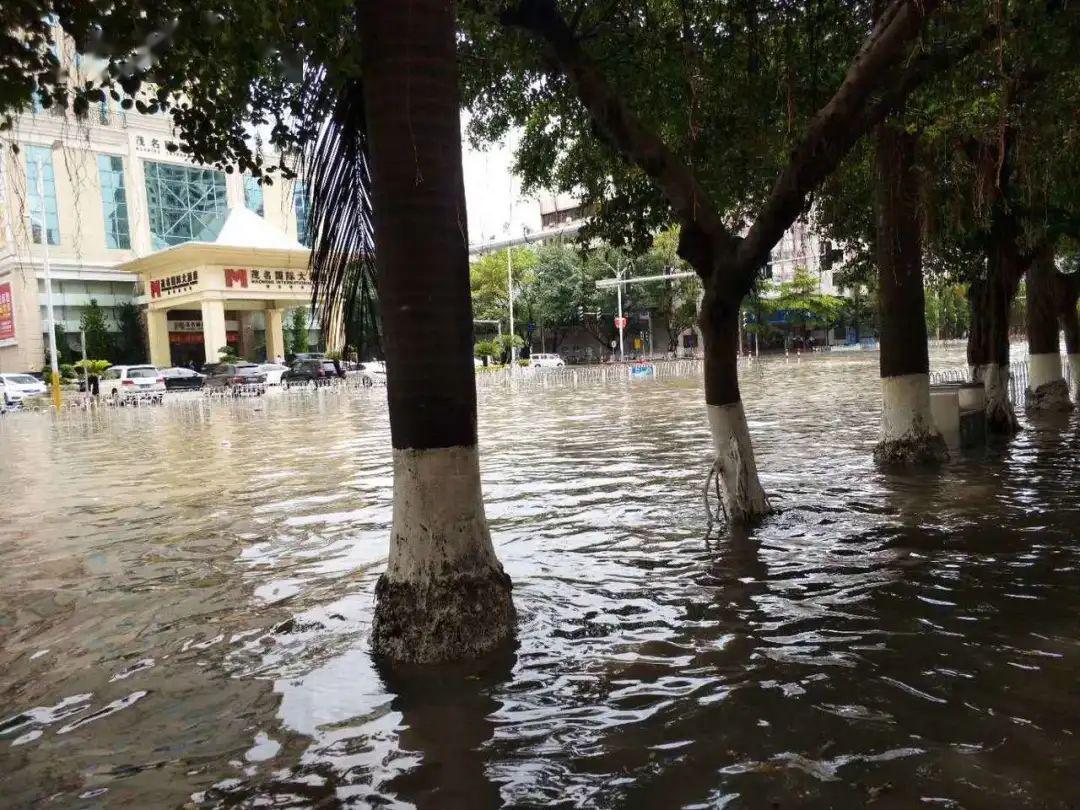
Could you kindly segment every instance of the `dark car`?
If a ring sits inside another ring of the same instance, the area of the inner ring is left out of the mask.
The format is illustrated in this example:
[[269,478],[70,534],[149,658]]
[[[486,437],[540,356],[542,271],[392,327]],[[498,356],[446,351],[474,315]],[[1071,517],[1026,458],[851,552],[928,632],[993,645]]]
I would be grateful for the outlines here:
[[205,376],[191,369],[180,367],[166,368],[160,372],[165,382],[166,390],[197,390],[203,388]]
[[259,371],[257,364],[240,362],[241,363],[223,363],[209,364],[204,367],[205,380],[204,384],[206,388],[228,388],[246,385],[266,385],[266,375]]
[[323,383],[328,382],[338,376],[337,370],[333,361],[322,359],[307,359],[294,362],[288,371],[283,374],[282,381],[284,386],[309,384],[313,383],[317,385]]

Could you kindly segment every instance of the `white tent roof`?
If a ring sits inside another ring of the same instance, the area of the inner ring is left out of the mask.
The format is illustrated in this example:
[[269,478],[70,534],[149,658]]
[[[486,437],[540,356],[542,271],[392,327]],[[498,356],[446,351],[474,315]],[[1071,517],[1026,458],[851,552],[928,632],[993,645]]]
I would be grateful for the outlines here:
[[265,218],[244,207],[237,207],[228,209],[207,224],[192,242],[232,247],[259,249],[308,250],[305,246],[268,223]]

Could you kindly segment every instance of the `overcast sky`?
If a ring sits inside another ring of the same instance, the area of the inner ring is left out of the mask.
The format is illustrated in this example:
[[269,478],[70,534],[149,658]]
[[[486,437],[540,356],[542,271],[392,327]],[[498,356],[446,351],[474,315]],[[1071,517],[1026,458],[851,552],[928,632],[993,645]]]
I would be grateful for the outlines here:
[[524,227],[533,233],[540,229],[539,201],[533,196],[522,196],[520,180],[510,171],[513,162],[512,149],[507,142],[490,146],[481,151],[471,148],[463,133],[463,167],[468,216],[469,242],[475,244],[521,235]]

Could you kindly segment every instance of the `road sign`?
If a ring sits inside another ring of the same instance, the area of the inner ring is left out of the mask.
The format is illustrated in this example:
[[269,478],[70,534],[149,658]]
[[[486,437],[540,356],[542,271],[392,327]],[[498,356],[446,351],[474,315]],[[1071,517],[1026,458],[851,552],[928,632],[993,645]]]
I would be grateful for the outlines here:
[[626,317],[616,317],[614,320],[614,325],[616,329],[622,329],[627,326],[628,320]]

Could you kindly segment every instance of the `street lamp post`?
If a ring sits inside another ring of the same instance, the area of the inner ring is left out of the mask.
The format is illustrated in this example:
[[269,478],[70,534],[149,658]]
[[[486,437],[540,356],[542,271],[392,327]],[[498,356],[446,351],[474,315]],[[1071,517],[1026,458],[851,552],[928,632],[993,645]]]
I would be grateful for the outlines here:
[[47,227],[43,179],[44,165],[39,155],[36,159],[36,192],[40,209],[39,223],[43,253],[43,268],[48,324],[48,342],[50,355],[52,398],[54,407],[58,410],[61,406],[61,398],[58,353],[56,342],[55,315],[53,302]]

